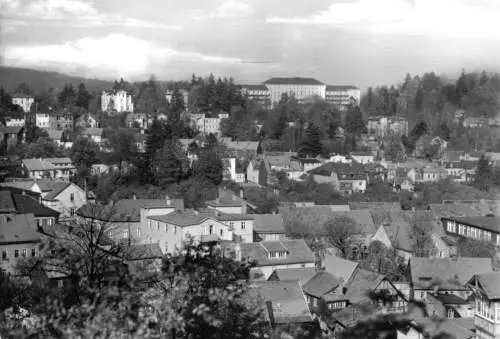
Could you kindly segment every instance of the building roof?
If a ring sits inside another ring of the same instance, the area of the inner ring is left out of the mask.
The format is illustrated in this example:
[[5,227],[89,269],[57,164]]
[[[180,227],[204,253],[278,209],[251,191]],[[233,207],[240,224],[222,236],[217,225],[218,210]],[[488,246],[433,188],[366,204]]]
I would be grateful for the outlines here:
[[450,204],[430,204],[428,208],[431,210],[436,217],[466,217],[485,216],[488,214],[493,212],[490,206],[486,204],[475,204],[455,203]]
[[211,219],[223,222],[240,221],[249,220],[253,220],[253,215],[239,214],[231,214],[223,213],[217,210],[211,209],[198,210],[188,209],[185,210],[178,210],[165,215],[151,216],[150,215],[149,219],[166,223],[171,224],[178,226],[183,227],[198,225],[202,223],[207,220]]
[[384,210],[384,211],[389,210],[401,210],[401,204],[398,202],[349,202],[350,209],[353,210],[373,210],[377,211]]
[[467,300],[460,298],[460,297],[453,294],[448,294],[438,293],[437,295],[433,295],[436,299],[440,301],[443,305],[458,305],[467,304]]
[[245,205],[255,210],[258,207],[243,199],[236,195],[232,191],[225,189],[219,188],[218,194],[218,198],[214,200],[208,201],[205,202],[207,206],[214,207],[234,207],[241,206]]
[[[329,162],[325,164],[312,170],[308,171],[308,173],[318,175],[327,176],[331,176],[333,172],[339,175],[343,175],[341,174],[350,175],[364,175],[365,171],[364,165],[355,162],[351,163]],[[345,178],[341,180],[346,180]]]
[[277,279],[281,281],[294,280],[298,280],[301,285],[303,285],[313,278],[317,272],[315,268],[284,268],[282,269],[278,269],[274,270],[273,274]]
[[51,162],[50,163],[47,159],[37,158],[34,158],[30,159],[24,159],[22,160],[23,164],[29,172],[30,171],[35,171],[54,170],[58,168]]
[[65,189],[74,184],[73,184],[69,182],[60,181],[56,181],[55,183],[54,181],[53,189],[42,199],[45,200],[55,200],[59,194],[61,194]]
[[336,277],[329,273],[324,271],[320,271],[315,274],[308,282],[303,285],[303,291],[307,294],[319,298],[323,297],[324,295],[333,291],[339,286],[341,282]]
[[274,77],[276,78],[271,78],[262,83],[264,84],[279,85],[324,85],[323,83],[317,80],[312,78],[290,77],[289,78],[285,77]]
[[224,144],[229,150],[238,151],[248,151],[257,152],[259,144],[259,142],[257,141],[228,141],[224,142]]
[[443,288],[447,286],[463,287],[475,274],[480,274],[492,272],[492,262],[491,258],[471,258],[467,257],[449,258],[410,258],[410,263],[411,281],[415,287],[426,289],[438,283],[444,284]]
[[35,224],[33,214],[9,214],[5,215],[0,215],[0,244],[11,243],[40,242],[40,235],[37,233]]
[[0,193],[0,213],[14,213],[16,212],[16,208],[14,202],[13,198],[12,200],[11,192],[6,190],[1,190]]
[[493,232],[500,233],[500,218],[493,216],[473,216],[469,217],[447,217],[457,222],[473,226]]
[[33,195],[29,194],[18,193],[17,189],[11,190],[7,187],[4,187],[0,192],[3,195],[2,198],[6,198],[7,195],[2,192],[6,192],[10,195],[15,207],[15,213],[20,214],[33,214],[35,218],[44,217],[53,217],[57,218],[60,213],[54,210],[39,203],[37,199]]
[[326,255],[322,262],[322,265],[325,269],[325,271],[340,279],[341,282],[346,283],[349,281],[357,267],[358,267],[358,263],[353,261],[347,260],[334,255]]
[[[315,258],[314,254],[302,238],[296,240],[266,241],[255,243],[244,243],[240,244],[242,257],[251,260],[256,261],[257,266],[274,266],[298,263],[315,263]],[[278,245],[287,251],[287,256],[276,258],[269,258],[269,252],[276,248]]]
[[125,250],[125,258],[130,261],[140,260],[153,259],[160,259],[164,256],[158,243],[152,243],[150,244],[139,244],[133,245],[129,247]]
[[272,234],[278,233],[285,234],[284,219],[280,214],[256,214],[252,216],[254,220],[253,228],[254,232],[261,233],[274,233]]
[[489,272],[491,273],[478,274],[476,277],[480,286],[486,295],[490,300],[495,299],[500,299],[500,272]]
[[82,131],[83,136],[84,135],[97,136],[102,136],[103,132],[103,129],[101,128],[87,128]]
[[354,90],[359,90],[359,88],[354,86],[346,85],[326,85],[326,91],[337,91]]
[[46,131],[50,139],[51,138],[53,140],[58,141],[56,140],[61,140],[63,134],[63,130],[51,129],[47,129]]
[[149,209],[168,208],[173,208],[176,210],[184,210],[184,203],[183,199],[169,199],[171,204],[167,205],[166,199],[122,199],[112,205],[87,204],[78,209],[77,214],[84,217],[93,218],[100,220],[112,222],[140,222],[140,209],[143,208]]
[[19,134],[23,129],[23,127],[17,126],[0,126],[0,134]]
[[358,268],[353,275],[347,284],[347,292],[345,293],[345,297],[349,302],[353,304],[357,304],[366,302],[370,300],[369,293],[370,292],[376,289],[376,287],[386,278],[383,275],[363,269]]
[[269,89],[263,84],[245,84],[240,86],[244,89],[251,90],[255,90],[266,91]]

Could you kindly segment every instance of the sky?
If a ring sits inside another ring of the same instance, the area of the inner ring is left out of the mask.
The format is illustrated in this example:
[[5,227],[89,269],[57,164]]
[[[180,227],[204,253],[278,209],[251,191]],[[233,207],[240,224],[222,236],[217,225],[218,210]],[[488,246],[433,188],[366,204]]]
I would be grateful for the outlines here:
[[205,76],[211,72],[218,76],[232,76],[240,83],[260,83],[273,76],[289,76],[312,77],[331,85],[354,85],[362,87],[400,83],[407,73],[416,74],[433,71],[439,74],[457,75],[462,69],[500,71],[500,0],[490,0],[231,0],[0,0],[0,64],[8,66],[60,71],[67,74],[106,79],[142,80],[153,74],[161,80],[189,79],[192,73]]

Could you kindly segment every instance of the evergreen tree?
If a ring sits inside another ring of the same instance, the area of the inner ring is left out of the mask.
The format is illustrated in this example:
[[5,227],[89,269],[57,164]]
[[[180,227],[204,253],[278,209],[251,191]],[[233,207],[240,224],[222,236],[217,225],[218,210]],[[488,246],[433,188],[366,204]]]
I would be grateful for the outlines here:
[[274,129],[274,138],[277,139],[281,139],[281,136],[282,138],[284,132],[288,125],[288,116],[287,111],[285,106],[281,106],[281,111],[275,126]]
[[88,109],[90,99],[90,95],[85,86],[83,83],[79,83],[78,90],[76,94],[76,98],[75,105],[82,108],[87,109]]
[[155,180],[158,186],[165,188],[172,184],[180,182],[184,177],[188,164],[181,146],[176,139],[171,140],[167,140],[162,148],[157,151],[153,165]]
[[367,98],[367,105],[368,107],[366,108],[370,109],[372,105],[373,101],[373,91],[372,87],[368,87]]
[[224,168],[221,157],[214,151],[208,150],[202,150],[200,155],[194,166],[194,175],[197,177],[202,178],[207,180],[215,185],[219,185],[222,181]]
[[58,98],[58,102],[61,107],[65,107],[68,108],[73,105],[75,104],[76,96],[76,94],[72,84],[65,84],[65,85]]
[[172,119],[176,120],[180,119],[180,115],[185,109],[185,104],[183,96],[179,90],[177,86],[176,86],[172,93],[172,96],[171,101],[169,107],[170,111],[170,115]]
[[479,81],[479,85],[482,86],[486,85],[488,81],[488,77],[485,71],[483,70],[480,77]]
[[419,86],[416,93],[415,98],[415,109],[417,110],[421,110],[423,105],[423,91],[421,86]]
[[304,157],[310,156],[315,157],[322,153],[322,148],[320,131],[319,127],[318,127],[311,123],[306,130],[305,135],[298,148],[299,156]]
[[457,82],[456,87],[457,96],[459,104],[461,106],[462,98],[469,93],[469,84],[465,70],[462,70],[462,72]]
[[347,113],[346,120],[346,128],[347,132],[354,134],[358,134],[362,133],[365,128],[365,124],[363,120],[363,115],[359,107],[357,106],[351,106],[348,111]]
[[491,167],[487,158],[483,155],[479,160],[477,166],[475,180],[474,184],[479,190],[486,191],[490,190],[494,182],[493,177],[494,173]]
[[439,130],[439,136],[445,140],[450,140],[450,131],[446,123],[444,122],[440,125]]

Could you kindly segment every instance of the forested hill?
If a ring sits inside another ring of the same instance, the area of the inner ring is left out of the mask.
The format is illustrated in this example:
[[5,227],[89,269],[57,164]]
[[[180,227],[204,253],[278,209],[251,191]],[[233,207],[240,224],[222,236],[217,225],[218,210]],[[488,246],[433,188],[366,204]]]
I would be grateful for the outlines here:
[[18,68],[0,66],[0,88],[4,88],[7,92],[11,92],[15,91],[19,84],[23,83],[27,84],[30,88],[36,92],[44,91],[50,88],[58,89],[62,89],[66,83],[71,83],[77,85],[82,81],[90,92],[97,91],[104,89],[111,89],[113,86],[113,82],[109,81],[72,76],[60,73],[54,72],[41,71],[32,69]]

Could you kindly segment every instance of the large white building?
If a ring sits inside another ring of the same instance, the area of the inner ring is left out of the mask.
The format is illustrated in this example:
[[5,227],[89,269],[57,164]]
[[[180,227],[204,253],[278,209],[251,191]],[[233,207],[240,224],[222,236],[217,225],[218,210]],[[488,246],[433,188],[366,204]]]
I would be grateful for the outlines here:
[[193,127],[195,127],[201,134],[206,135],[210,134],[219,135],[221,134],[221,123],[222,119],[226,119],[229,118],[229,114],[224,112],[218,114],[215,116],[210,117],[203,113],[193,113],[189,116]]
[[12,104],[14,104],[20,106],[23,110],[25,112],[30,112],[31,105],[34,103],[34,98],[26,95],[16,95],[12,96]]
[[113,111],[120,112],[133,112],[134,108],[132,100],[132,96],[124,90],[117,91],[103,91],[101,97],[101,110],[107,112]]
[[263,83],[268,89],[270,93],[270,99],[273,104],[280,101],[283,95],[293,96],[300,102],[309,97],[318,96],[324,99],[326,96],[326,85],[318,80],[311,78],[305,78],[295,77],[293,78],[271,78]]
[[349,105],[359,105],[361,97],[361,93],[360,89],[353,86],[338,86],[326,85],[326,92],[325,101],[329,104],[333,105],[337,110],[344,111],[348,109]]

